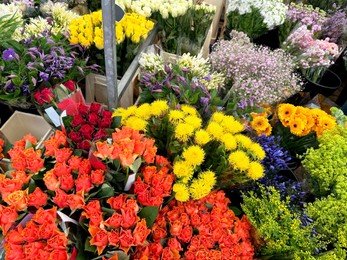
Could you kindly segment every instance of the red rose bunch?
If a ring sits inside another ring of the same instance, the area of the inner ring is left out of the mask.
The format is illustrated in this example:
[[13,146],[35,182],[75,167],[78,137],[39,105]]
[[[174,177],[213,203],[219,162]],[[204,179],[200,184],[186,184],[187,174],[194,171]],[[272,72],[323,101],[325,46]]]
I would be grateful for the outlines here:
[[5,240],[4,248],[6,251],[6,260],[15,259],[40,259],[45,260],[49,259],[66,260],[69,258],[67,251],[68,251],[68,239],[63,232],[59,230],[56,223],[57,219],[56,207],[51,208],[53,209],[46,210],[39,208],[31,219],[26,223],[24,227],[20,224],[6,235]]
[[144,166],[141,170],[141,174],[134,183],[134,193],[137,197],[139,203],[145,206],[161,206],[163,202],[163,198],[171,195],[174,178],[173,173],[169,170],[171,170],[171,166],[169,162],[166,158],[157,155],[155,161],[155,166]]
[[1,137],[0,139],[0,159],[4,158],[3,150],[4,144],[5,146],[5,142]]
[[112,145],[107,142],[96,142],[96,150],[94,153],[95,156],[103,160],[120,160],[121,165],[125,167],[127,166],[131,166],[137,158],[141,157],[146,163],[153,163],[154,161],[157,149],[154,145],[155,140],[146,138],[138,130],[134,130],[128,127],[122,127],[121,129],[117,129],[112,135]]
[[[84,104],[80,104],[78,109],[79,113],[73,117],[70,117],[70,120],[68,124],[65,124],[65,129],[68,137],[70,138],[72,142],[76,144],[77,148],[85,150],[89,150],[91,146],[91,141],[103,140],[107,138],[110,134],[105,130],[110,128],[112,123],[112,112],[102,108],[101,104],[92,103],[88,106]],[[64,124],[69,121],[64,120]]]
[[[113,252],[116,249],[120,249],[127,253],[132,246],[137,246],[144,245],[151,230],[147,228],[145,219],[140,219],[137,215],[139,211],[139,206],[135,200],[125,195],[120,194],[119,196],[109,198],[107,202],[114,212],[111,216],[109,213],[102,211],[100,203],[98,200],[93,200],[83,207],[84,211],[82,215],[89,219],[89,228],[88,230],[91,236],[90,245],[96,246],[98,251],[98,255],[102,254],[108,246]],[[104,219],[103,215],[108,217]]]
[[[246,217],[244,216],[240,219],[234,215],[234,212],[228,208],[229,201],[225,196],[224,191],[214,191],[207,196],[199,200],[193,200],[186,202],[178,202],[174,200],[167,206],[160,211],[152,229],[152,236],[153,242],[141,247],[137,247],[135,255],[133,259],[156,259],[183,259],[191,260],[208,259],[241,259],[245,260],[249,259],[253,259],[254,251],[251,241],[251,226]],[[162,244],[163,240],[166,243]]]

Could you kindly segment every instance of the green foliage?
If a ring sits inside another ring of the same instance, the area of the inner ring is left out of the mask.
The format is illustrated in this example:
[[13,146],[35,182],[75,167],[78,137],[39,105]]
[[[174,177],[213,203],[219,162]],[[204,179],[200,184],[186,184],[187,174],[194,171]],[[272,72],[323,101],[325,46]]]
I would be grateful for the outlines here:
[[307,3],[308,4],[314,6],[312,7],[317,7],[325,11],[334,10],[336,9],[333,6],[335,3],[337,7],[341,7],[345,5],[347,5],[346,4],[345,0],[308,0]]
[[322,135],[319,139],[319,148],[317,149],[309,148],[303,156],[302,164],[309,174],[314,194],[318,197],[326,196],[334,192],[336,187],[338,178],[347,176],[347,130],[341,127],[336,128],[336,129],[324,131]]
[[0,16],[0,33],[1,31],[0,38],[0,46],[4,43],[8,43],[16,29],[19,27],[22,21],[18,20],[15,15],[6,15]]
[[307,215],[313,219],[314,219],[314,227],[317,232],[323,235],[328,240],[325,242],[330,243],[335,247],[347,248],[347,205],[346,201],[337,198],[331,195],[325,198],[316,201],[307,205]]
[[[271,256],[274,259],[282,259],[286,258],[290,255],[291,259],[295,258],[295,254],[300,255],[310,256],[314,252],[315,248],[320,248],[324,245],[318,242],[318,237],[312,236],[312,224],[305,226],[301,226],[301,222],[297,213],[293,212],[289,209],[289,196],[283,202],[280,197],[280,193],[273,187],[266,188],[262,186],[260,188],[260,196],[252,192],[244,195],[244,201],[242,205],[243,210],[252,224],[257,230],[260,237],[264,240],[265,244],[260,250],[261,255]],[[308,257],[302,258],[298,259],[309,259]]]

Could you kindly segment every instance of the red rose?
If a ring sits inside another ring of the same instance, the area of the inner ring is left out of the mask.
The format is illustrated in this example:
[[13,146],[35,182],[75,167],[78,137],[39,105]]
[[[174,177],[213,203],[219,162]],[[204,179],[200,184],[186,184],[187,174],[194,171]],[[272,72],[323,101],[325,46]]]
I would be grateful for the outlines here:
[[101,104],[96,103],[92,102],[90,105],[90,111],[98,113],[100,110],[102,106],[101,105]]
[[89,110],[89,106],[85,105],[86,104],[81,103],[78,108],[78,110],[81,115],[85,115],[87,114]]
[[36,188],[33,193],[29,194],[27,200],[27,205],[29,206],[33,206],[36,208],[42,207],[43,206],[47,203],[48,195],[42,191],[39,187],[36,187]]
[[34,95],[34,97],[39,104],[42,105],[45,103],[49,103],[54,99],[54,95],[51,90],[52,89],[46,88],[45,88],[40,92],[36,92]]
[[91,182],[95,185],[99,185],[103,184],[105,175],[104,171],[99,169],[100,170],[92,170],[91,173]]
[[110,127],[112,123],[112,118],[105,117],[98,121],[98,127],[101,128],[110,128]]
[[62,84],[71,91],[74,91],[76,89],[75,84],[75,82],[71,80],[68,81]]
[[131,230],[127,230],[121,229],[120,235],[119,240],[120,238],[120,248],[126,252],[127,253],[130,248],[134,243],[134,238],[131,233]]
[[88,151],[89,150],[91,146],[90,141],[86,140],[84,140],[76,146],[79,147],[77,148]]
[[68,133],[68,137],[70,138],[72,142],[76,143],[80,143],[82,140],[82,138],[80,132],[76,132],[72,131],[73,132]]
[[71,123],[71,126],[74,128],[86,123],[86,121],[81,114],[77,114],[76,117],[75,115]]
[[94,135],[94,137],[93,141],[102,140],[107,138],[108,134],[106,130],[102,128],[103,129],[99,129]]
[[105,170],[107,168],[105,164],[101,161],[93,154],[91,154],[89,158],[89,160],[90,164],[93,169],[98,169]]
[[93,138],[92,136],[94,132],[94,128],[91,126],[87,124],[83,124],[79,130],[79,131],[82,135],[85,138],[89,140],[92,140]]
[[99,116],[95,113],[91,112],[93,113],[88,114],[88,118],[87,123],[88,123],[95,126],[98,124]]
[[102,114],[103,119],[108,118],[112,118],[112,112],[108,110],[104,110],[103,109]]

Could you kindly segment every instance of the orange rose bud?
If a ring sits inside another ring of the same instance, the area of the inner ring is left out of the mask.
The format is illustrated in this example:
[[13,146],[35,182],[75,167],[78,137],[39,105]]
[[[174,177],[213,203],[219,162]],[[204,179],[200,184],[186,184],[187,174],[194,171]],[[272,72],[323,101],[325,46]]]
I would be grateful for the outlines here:
[[85,206],[83,206],[84,212],[82,212],[82,216],[86,216],[85,217],[90,219],[90,226],[99,226],[102,221],[103,221],[101,209],[100,202],[96,200],[94,200],[90,202]]
[[151,229],[147,229],[146,223],[145,219],[143,219],[139,222],[137,222],[137,224],[133,232],[134,240],[134,242],[135,246],[139,245],[143,245],[145,242],[147,237],[151,231],[149,230]]
[[54,173],[53,170],[49,170],[51,171],[47,171],[44,175],[43,180],[48,190],[54,191],[60,186],[60,182],[57,177]]
[[67,162],[62,162],[64,163],[56,163],[54,167],[54,174],[58,177],[62,177],[60,176],[71,174],[72,168],[67,164],[65,163]]
[[59,163],[67,162],[70,157],[71,156],[73,152],[72,149],[68,148],[61,148],[55,151],[56,162]]
[[76,192],[83,191],[86,193],[87,193],[94,187],[91,181],[90,175],[86,174],[80,174],[76,180],[75,183],[76,188]]
[[44,249],[46,245],[46,243],[41,241],[33,241],[35,242],[27,243],[23,246],[24,250],[25,258],[23,259],[29,259],[33,258],[34,259],[39,255],[41,251],[45,251]]
[[131,230],[127,230],[121,229],[120,236],[120,248],[126,253],[127,253],[131,246],[134,245],[134,238],[131,233]]
[[91,173],[91,182],[95,185],[99,185],[103,184],[105,175],[104,170],[99,169],[97,170],[92,170]]
[[108,227],[119,228],[121,225],[123,217],[119,213],[115,212],[111,217],[106,220],[104,224]]
[[21,233],[25,242],[30,243],[31,243],[38,240],[39,239],[39,226],[33,221],[29,221],[26,225],[24,229],[23,229]]
[[79,209],[83,207],[85,204],[84,198],[84,194],[83,192],[79,192],[76,194],[71,194],[67,195],[69,196],[68,200],[68,204],[71,210]]
[[111,207],[112,209],[116,210],[120,210],[122,208],[126,201],[128,197],[125,195],[121,194],[115,197],[112,197],[107,200],[107,202]]
[[119,247],[119,243],[120,241],[119,236],[119,232],[115,229],[113,229],[109,232],[107,232],[109,243],[109,245],[117,247]]
[[134,225],[139,218],[140,217],[137,217],[136,213],[133,209],[125,208],[126,209],[121,209],[122,215],[122,221],[121,225],[122,227],[127,229]]
[[69,195],[67,194],[62,190],[58,188],[55,192],[56,192],[56,196],[54,197],[53,198],[53,202],[60,208],[65,208],[69,207],[69,203],[68,205],[69,199]]
[[36,208],[42,207],[42,206],[46,205],[48,199],[48,195],[42,191],[39,187],[36,187],[36,188],[33,193],[29,194],[27,199],[28,201],[28,206],[33,206]]
[[39,227],[38,235],[40,239],[44,239],[46,240],[51,238],[54,234],[57,229],[57,227],[55,223],[46,223],[46,222],[42,224]]
[[103,250],[105,249],[109,242],[108,237],[107,231],[106,230],[99,227],[94,226],[90,226],[88,230],[90,231],[88,232],[92,235],[92,239],[90,241],[90,245],[94,245],[96,246],[98,251],[98,255],[102,254]]
[[69,158],[68,163],[69,165],[73,171],[78,171],[80,163],[81,163],[82,160],[83,159],[77,156],[73,155]]
[[27,184],[29,181],[32,175],[33,174],[26,174],[26,172],[24,171],[13,171],[15,172],[11,172],[10,174],[12,178],[13,179],[20,180],[24,183]]
[[27,189],[23,191],[22,190],[18,190],[11,193],[4,199],[7,204],[14,207],[16,211],[23,211],[27,209],[27,197],[28,189]]
[[159,242],[162,239],[167,237],[167,234],[166,229],[160,227],[155,224],[154,225],[152,229],[152,233],[153,239],[155,242]]
[[157,167],[155,166],[147,166],[143,169],[142,173],[144,180],[145,183],[149,184],[151,183],[151,179],[157,172]]
[[75,184],[75,182],[71,173],[66,173],[68,174],[63,174],[60,178],[60,188],[65,191],[67,192],[74,188]]

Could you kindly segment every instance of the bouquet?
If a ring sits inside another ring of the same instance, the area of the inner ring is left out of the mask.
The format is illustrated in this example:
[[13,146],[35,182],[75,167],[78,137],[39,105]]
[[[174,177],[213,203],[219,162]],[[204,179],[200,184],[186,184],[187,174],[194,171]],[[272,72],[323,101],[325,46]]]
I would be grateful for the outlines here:
[[240,31],[246,33],[249,37],[253,39],[258,37],[262,35],[268,31],[273,29],[284,22],[286,17],[287,7],[283,2],[278,0],[254,1],[239,1],[235,0],[233,1],[229,1],[226,12],[227,14],[227,27],[231,30],[235,30]]
[[130,1],[118,0],[117,2],[125,9],[152,18],[158,22],[160,39],[163,50],[170,53],[181,55],[188,52],[193,55],[197,55],[202,47],[215,13],[215,6],[202,3],[200,4],[193,3],[193,0],[161,0],[156,2],[140,0],[134,0]]
[[56,127],[61,127],[61,116],[63,111],[66,111],[66,115],[73,116],[79,114],[80,105],[85,104],[83,95],[81,91],[78,87],[76,83],[70,80],[62,84],[58,84],[53,86],[52,88],[48,87],[43,88],[35,93],[33,96],[33,101],[41,115],[51,124]]
[[[123,75],[138,52],[141,42],[146,39],[149,34],[154,27],[155,23],[153,21],[135,13],[126,13],[124,17],[120,22],[116,22],[116,36],[118,64],[118,74]],[[89,49],[90,55],[93,56],[93,60],[102,66],[104,72],[104,65],[105,63],[102,50],[103,50],[103,35],[102,14],[101,10],[89,14],[85,15],[72,21],[69,28],[70,37],[69,38],[70,43],[75,44],[80,44]]]
[[339,47],[334,43],[329,41],[329,37],[324,40],[319,40],[314,38],[313,31],[308,29],[306,25],[301,25],[298,29],[291,33],[283,44],[283,49],[289,53],[294,56],[294,60],[297,65],[301,70],[304,76],[308,79],[315,83],[319,82],[327,68],[332,64],[339,53]]
[[223,40],[214,45],[210,58],[214,70],[222,73],[232,80],[232,85],[229,96],[234,95],[240,101],[250,102],[251,99],[255,104],[272,105],[288,98],[301,90],[301,83],[298,76],[294,72],[295,68],[295,64],[292,58],[280,49],[273,51],[266,47],[257,46],[251,43],[247,35],[241,32],[232,31],[231,35],[232,39],[228,41]]

